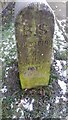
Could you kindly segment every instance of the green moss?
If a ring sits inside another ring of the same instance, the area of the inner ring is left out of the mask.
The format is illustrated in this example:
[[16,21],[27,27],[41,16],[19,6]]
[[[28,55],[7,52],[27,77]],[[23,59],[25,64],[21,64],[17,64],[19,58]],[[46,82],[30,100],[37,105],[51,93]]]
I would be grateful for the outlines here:
[[[53,24],[53,21],[50,21],[50,20],[46,14],[45,16],[44,10],[40,11],[37,7],[38,6],[35,6],[31,8],[26,8],[22,11],[21,12],[18,16],[15,22],[19,24],[15,24],[16,34],[16,38],[18,45],[18,61],[20,81],[21,81],[22,88],[31,88],[37,86],[43,85],[47,85],[49,81],[50,72],[50,68],[52,49],[52,34],[50,22]],[[49,20],[49,25],[48,23]]]
[[48,85],[49,79],[49,74],[48,74],[43,77],[37,78],[39,77],[36,78],[35,76],[33,79],[29,80],[29,76],[28,78],[24,78],[21,74],[20,76],[20,80],[22,88],[23,89],[28,88],[28,89],[32,88],[43,85],[43,86],[46,85],[44,86]]
[[40,64],[36,66],[37,65],[33,66],[35,65],[31,66],[27,66],[26,68],[26,66],[21,70],[24,70],[20,72],[20,79],[21,85],[23,89],[26,88],[33,88],[37,86],[44,85],[48,85],[50,73],[50,63],[48,63],[42,64],[44,63]]

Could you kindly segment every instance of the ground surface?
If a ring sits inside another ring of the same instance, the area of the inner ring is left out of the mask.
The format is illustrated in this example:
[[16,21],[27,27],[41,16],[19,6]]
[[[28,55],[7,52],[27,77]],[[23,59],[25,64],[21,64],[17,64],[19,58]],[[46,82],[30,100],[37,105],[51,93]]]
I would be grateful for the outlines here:
[[[66,34],[64,34],[65,32],[66,24],[64,20],[62,20],[66,17],[61,17],[66,14],[65,13],[64,11],[63,14],[64,15],[59,14],[60,12],[57,13],[58,9],[56,12],[56,15],[59,20],[60,18],[60,22],[58,19],[58,26],[56,23],[56,28],[54,37],[53,50],[54,58],[53,62],[51,66],[51,71],[50,82],[48,86],[46,87],[39,87],[34,89],[28,90],[22,90],[20,84],[19,79],[19,75],[17,59],[17,54],[15,37],[14,24],[12,20],[13,20],[11,14],[13,15],[13,11],[8,13],[8,9],[10,10],[11,7],[8,7],[7,11],[6,13],[4,9],[3,16],[3,24],[2,29],[3,27],[2,35],[3,40],[1,48],[2,56],[3,56],[1,60],[3,63],[2,73],[3,85],[2,89],[0,89],[0,90],[3,95],[2,99],[1,100],[3,99],[2,110],[2,116],[5,120],[7,118],[18,119],[22,118],[24,120],[28,120],[37,118],[37,119],[41,118],[42,120],[46,118],[61,118],[61,120],[67,120],[68,113],[67,112],[67,95],[68,97],[67,88],[67,80],[66,69],[67,71],[66,62],[67,57],[66,43]],[[52,8],[53,6],[55,10],[55,7],[52,3]],[[63,6],[63,5],[61,6],[62,8]],[[57,6],[60,4],[56,5]],[[60,9],[60,5],[59,8]],[[63,12],[63,8],[62,10]]]

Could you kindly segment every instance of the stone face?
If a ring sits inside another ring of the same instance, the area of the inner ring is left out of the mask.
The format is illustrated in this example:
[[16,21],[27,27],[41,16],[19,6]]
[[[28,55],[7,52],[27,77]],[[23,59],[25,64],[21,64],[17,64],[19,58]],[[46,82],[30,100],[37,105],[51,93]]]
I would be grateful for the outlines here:
[[19,13],[16,17],[15,24],[15,34],[17,43],[18,51],[18,61],[19,73],[21,85],[23,89],[26,88],[31,88],[42,85],[48,85],[50,73],[50,68],[52,52],[53,35],[54,31],[54,17],[52,13],[51,13],[48,8],[47,10],[45,4],[35,3],[30,4],[19,12],[21,13]]

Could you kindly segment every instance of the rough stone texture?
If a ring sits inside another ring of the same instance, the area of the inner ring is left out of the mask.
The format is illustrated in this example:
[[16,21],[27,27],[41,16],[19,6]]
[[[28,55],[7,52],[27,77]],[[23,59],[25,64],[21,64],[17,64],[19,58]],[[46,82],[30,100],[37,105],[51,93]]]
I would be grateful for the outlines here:
[[15,34],[17,43],[18,51],[18,57],[19,71],[21,84],[23,89],[26,88],[31,88],[37,86],[43,85],[47,85],[49,81],[50,72],[50,68],[52,52],[53,35],[54,33],[54,17],[52,13],[49,9],[45,4],[33,3],[32,3],[21,11],[17,16],[15,23]]

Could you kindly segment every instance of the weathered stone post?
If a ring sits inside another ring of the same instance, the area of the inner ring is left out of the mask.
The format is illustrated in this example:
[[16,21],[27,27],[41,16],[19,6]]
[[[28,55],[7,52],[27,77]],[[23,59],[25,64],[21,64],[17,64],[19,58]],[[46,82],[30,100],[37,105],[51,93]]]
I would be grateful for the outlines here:
[[[46,85],[48,85],[50,73],[51,58],[52,54],[53,35],[54,33],[54,16],[51,9],[50,8],[47,4],[42,2],[38,2],[39,0],[36,0],[36,2],[32,1],[34,2],[17,2],[15,8],[15,34],[17,43],[18,55],[18,62],[19,72],[20,80],[22,88],[23,89],[28,88],[33,88],[37,86]],[[41,1],[43,0],[40,0]]]

